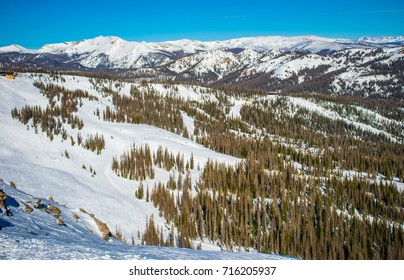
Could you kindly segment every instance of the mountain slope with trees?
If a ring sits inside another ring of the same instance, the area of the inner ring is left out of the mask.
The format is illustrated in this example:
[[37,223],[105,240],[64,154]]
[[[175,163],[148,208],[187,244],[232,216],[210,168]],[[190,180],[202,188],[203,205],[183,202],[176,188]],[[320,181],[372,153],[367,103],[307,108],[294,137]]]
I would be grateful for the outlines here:
[[0,136],[1,147],[0,178],[15,182],[17,188],[38,198],[50,197],[72,209],[91,213],[111,229],[111,233],[128,244],[182,247],[206,250],[247,251],[286,255],[308,259],[403,259],[404,235],[404,143],[403,102],[317,94],[269,95],[262,90],[222,89],[172,83],[131,82],[99,76],[88,77],[53,73],[27,73],[18,75],[15,80],[0,79],[1,117],[0,130],[9,132]]

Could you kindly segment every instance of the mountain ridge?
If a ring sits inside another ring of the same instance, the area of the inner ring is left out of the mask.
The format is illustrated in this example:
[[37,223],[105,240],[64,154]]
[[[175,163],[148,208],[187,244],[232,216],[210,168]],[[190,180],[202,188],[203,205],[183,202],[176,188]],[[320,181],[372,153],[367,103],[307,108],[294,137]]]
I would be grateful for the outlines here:
[[332,95],[352,95],[402,98],[404,91],[404,74],[402,70],[404,63],[404,43],[403,36],[374,38],[362,37],[357,40],[324,38],[312,35],[291,37],[279,36],[267,36],[239,38],[222,41],[210,41],[206,42],[184,39],[175,41],[155,42],[130,42],[115,36],[99,36],[93,39],[53,44],[48,44],[37,50],[28,50],[20,46],[9,46],[0,48],[0,68],[17,68],[69,70],[108,72],[114,71],[115,75],[122,78],[147,79],[156,81],[167,80],[208,85],[254,88],[270,91],[303,92],[320,92]]
[[[225,40],[202,41],[198,40],[193,40],[185,38],[176,40],[170,40],[158,42],[134,41],[125,40],[117,36],[103,36],[101,35],[93,38],[84,39],[77,41],[69,41],[57,43],[46,44],[38,49],[31,49],[31,50],[24,48],[20,51],[29,51],[33,52],[44,53],[55,48],[63,46],[68,47],[77,45],[81,43],[95,43],[99,45],[102,41],[107,44],[123,43],[137,45],[145,45],[159,47],[175,46],[179,47],[189,45],[203,46],[207,49],[213,49],[215,45],[219,48],[228,45],[236,45],[244,42],[245,43],[254,45],[254,42],[262,46],[264,42],[269,45],[275,43],[282,45],[281,42],[287,45],[287,43],[298,41],[307,41],[322,42],[346,44],[357,44],[359,45],[364,43],[369,45],[378,44],[382,45],[386,44],[397,43],[404,44],[404,36],[391,36],[373,37],[363,36],[356,40],[352,39],[320,37],[315,35],[293,36],[264,36],[243,37]],[[0,47],[0,50],[10,46],[19,46],[12,43],[12,45]]]

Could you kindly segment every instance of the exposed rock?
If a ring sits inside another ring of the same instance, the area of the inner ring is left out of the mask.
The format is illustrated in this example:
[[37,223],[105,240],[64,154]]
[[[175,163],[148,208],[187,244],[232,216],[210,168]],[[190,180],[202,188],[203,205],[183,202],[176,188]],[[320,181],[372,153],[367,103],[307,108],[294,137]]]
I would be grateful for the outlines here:
[[7,195],[4,191],[0,189],[0,208],[6,209],[7,210],[5,203],[7,196]]
[[60,209],[57,208],[57,207],[50,205],[52,206],[48,206],[47,209],[50,213],[51,211],[51,215],[57,218],[59,218],[61,216],[61,212]]
[[9,184],[11,187],[16,188],[16,184],[12,181],[10,181]]
[[94,214],[89,213],[83,209],[81,208],[80,207],[80,212],[84,213],[90,216],[95,222],[98,228],[101,233],[104,240],[109,240],[109,239],[112,235],[112,234],[108,226],[104,223],[96,218]]
[[76,221],[77,223],[80,218],[77,214],[73,213],[72,216],[75,221]]
[[66,226],[64,222],[59,218],[57,218],[58,225],[62,226]]
[[31,214],[33,212],[33,208],[28,205],[29,204],[23,203],[25,205],[25,209],[28,214]]
[[40,198],[34,205],[34,209],[35,208],[39,209],[42,205],[42,202]]
[[49,197],[49,200],[53,202],[56,202],[53,197]]
[[93,218],[97,226],[102,234],[104,240],[109,240],[109,237],[112,236],[112,235],[108,226],[107,225],[96,218],[95,217]]

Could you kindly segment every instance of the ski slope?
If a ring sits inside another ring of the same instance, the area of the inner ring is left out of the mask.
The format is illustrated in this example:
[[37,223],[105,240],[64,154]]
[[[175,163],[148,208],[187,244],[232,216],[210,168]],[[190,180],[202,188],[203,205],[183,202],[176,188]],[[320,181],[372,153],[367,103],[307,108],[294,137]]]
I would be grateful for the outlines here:
[[[147,218],[153,216],[158,227],[164,226],[166,237],[170,231],[165,225],[165,220],[158,215],[158,211],[150,201],[136,199],[135,194],[140,182],[132,181],[118,176],[111,170],[112,158],[122,154],[133,146],[148,144],[152,152],[161,146],[176,154],[180,152],[184,154],[185,160],[189,160],[192,153],[195,160],[195,169],[191,171],[192,180],[196,181],[199,177],[198,166],[203,167],[208,159],[234,164],[238,159],[209,150],[191,140],[165,130],[147,125],[139,125],[105,122],[93,114],[97,107],[101,110],[112,103],[94,89],[87,78],[67,76],[63,86],[72,89],[81,88],[98,97],[99,101],[83,100],[83,105],[76,114],[84,121],[84,128],[80,131],[84,140],[89,134],[102,133],[105,139],[105,149],[100,156],[78,145],[72,146],[69,138],[65,142],[59,134],[52,142],[40,129],[37,134],[32,127],[29,128],[11,117],[11,110],[15,107],[20,108],[27,104],[46,107],[48,100],[32,85],[35,79],[28,73],[10,81],[0,76],[0,131],[4,132],[0,134],[0,177],[7,181],[14,181],[19,189],[40,198],[52,197],[58,202],[76,211],[80,208],[95,214],[97,218],[106,223],[113,232],[118,227],[127,238],[134,236],[137,245],[140,241],[136,234],[144,231]],[[155,179],[147,179],[143,182],[144,188],[152,188],[157,181],[167,182],[171,172],[155,167]],[[68,134],[76,138],[78,130],[64,124]],[[188,127],[192,128],[192,119],[187,119]],[[90,168],[96,171],[96,176],[91,176]],[[124,87],[121,94],[125,94],[128,87]],[[64,150],[69,154],[69,158],[65,157]],[[207,248],[213,248],[208,243]]]

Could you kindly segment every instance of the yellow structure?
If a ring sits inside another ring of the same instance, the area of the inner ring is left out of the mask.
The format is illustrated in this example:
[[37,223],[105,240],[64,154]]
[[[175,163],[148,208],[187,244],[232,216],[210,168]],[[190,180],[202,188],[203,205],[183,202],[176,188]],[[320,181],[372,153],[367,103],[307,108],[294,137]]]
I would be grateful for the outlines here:
[[7,79],[14,80],[15,77],[14,72],[6,72],[0,71],[0,76],[5,76]]

